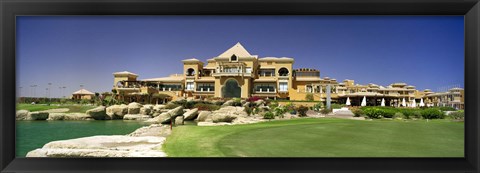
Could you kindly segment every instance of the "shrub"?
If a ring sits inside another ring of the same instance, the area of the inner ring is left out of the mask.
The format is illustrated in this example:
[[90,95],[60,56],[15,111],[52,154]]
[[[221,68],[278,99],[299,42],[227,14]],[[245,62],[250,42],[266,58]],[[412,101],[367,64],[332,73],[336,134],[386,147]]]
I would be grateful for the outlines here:
[[383,111],[378,108],[374,107],[368,107],[364,109],[363,110],[366,116],[372,119],[377,119],[382,117]]
[[452,107],[448,107],[444,106],[445,107],[437,107],[439,110],[444,111],[456,111],[456,109]]
[[405,118],[404,114],[400,112],[396,112],[393,117],[394,118],[403,118],[401,119]]
[[323,103],[321,102],[316,103],[313,107],[313,110],[316,111],[321,111],[319,110],[323,107]]
[[381,108],[382,114],[382,116],[386,118],[393,118],[395,114],[396,112],[398,112],[393,109],[384,109],[382,110]]
[[245,105],[244,110],[247,114],[249,116],[252,114],[253,110],[251,107],[246,106]]
[[425,109],[421,111],[421,116],[426,119],[443,119],[445,115],[444,114],[440,109],[432,108],[427,108],[429,109]]
[[298,112],[298,113],[300,117],[304,117],[307,116],[306,113],[308,111],[308,107],[306,107],[302,105],[300,107],[299,105]]
[[354,115],[354,117],[358,117],[365,116],[365,114],[362,109],[354,108],[356,109],[351,109],[351,110]]
[[279,106],[278,102],[274,101],[270,102],[270,104],[268,106],[272,109],[274,109],[278,107]]
[[346,106],[345,104],[331,104],[331,109],[339,109],[343,107],[347,107]]
[[250,102],[254,102],[262,99],[263,98],[256,96],[252,96],[254,97],[250,97],[245,101]]
[[307,93],[305,97],[305,100],[309,101],[313,101],[314,99],[314,98],[313,94],[309,93]]
[[333,111],[331,110],[333,109],[323,108],[325,109],[321,109],[320,113],[325,115]]
[[263,116],[264,119],[274,119],[275,116],[274,115],[272,112],[266,112]]
[[198,103],[194,105],[193,108],[198,108],[199,111],[205,110],[206,111],[214,111],[220,109],[220,106],[214,104]]
[[187,101],[186,103],[185,101],[184,107],[187,109],[192,109],[196,103],[195,101]]
[[275,116],[279,116],[283,118],[285,113],[287,112],[287,111],[286,107],[282,106],[279,106],[273,109],[274,113]]
[[457,112],[453,112],[448,115],[450,117],[453,119],[459,120],[463,120],[464,118],[464,111],[455,111]]
[[232,106],[242,106],[241,99],[242,98],[235,98],[231,99],[233,100]]

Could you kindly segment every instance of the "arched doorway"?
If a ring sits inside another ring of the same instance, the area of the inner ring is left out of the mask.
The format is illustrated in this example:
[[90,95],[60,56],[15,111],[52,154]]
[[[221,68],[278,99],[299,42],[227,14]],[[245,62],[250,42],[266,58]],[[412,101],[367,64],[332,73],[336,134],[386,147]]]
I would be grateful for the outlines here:
[[222,97],[225,98],[235,98],[233,97],[240,98],[241,96],[241,88],[239,86],[238,82],[234,79],[228,79],[225,83],[223,87],[222,88]]

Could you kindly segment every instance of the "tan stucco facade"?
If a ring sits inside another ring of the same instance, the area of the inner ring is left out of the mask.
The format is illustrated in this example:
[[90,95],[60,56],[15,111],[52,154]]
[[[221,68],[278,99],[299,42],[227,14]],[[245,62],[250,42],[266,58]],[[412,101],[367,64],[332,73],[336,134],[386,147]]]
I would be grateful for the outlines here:
[[[192,98],[235,97],[246,98],[254,96],[290,100],[305,100],[308,95],[312,95],[315,101],[325,101],[327,97],[327,86],[331,88],[330,98],[332,102],[344,104],[347,98],[351,100],[353,105],[358,104],[361,98],[366,97],[369,105],[379,105],[383,98],[389,106],[404,106],[400,104],[405,98],[408,105],[418,103],[423,99],[427,102],[435,98],[427,96],[435,93],[428,91],[420,91],[411,86],[404,83],[394,83],[386,87],[373,84],[363,85],[355,84],[354,80],[347,79],[342,82],[326,77],[320,78],[320,70],[304,68],[293,69],[294,59],[287,57],[260,57],[251,54],[238,42],[237,44],[216,57],[209,58],[206,63],[194,58],[183,60],[183,72],[168,77],[138,80],[138,75],[128,72],[120,72],[114,73],[114,88],[123,95],[137,95],[168,94],[170,99],[185,98]],[[463,104],[463,90],[458,98]]]

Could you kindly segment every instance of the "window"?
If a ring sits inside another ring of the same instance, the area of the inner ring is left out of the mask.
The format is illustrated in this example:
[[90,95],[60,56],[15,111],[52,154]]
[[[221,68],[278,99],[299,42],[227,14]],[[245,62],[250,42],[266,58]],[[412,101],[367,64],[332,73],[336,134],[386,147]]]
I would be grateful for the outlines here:
[[286,82],[280,82],[279,85],[279,91],[288,91],[288,83]]
[[192,82],[187,82],[186,89],[187,90],[194,90],[194,83]]
[[257,84],[255,88],[255,91],[258,92],[275,92],[275,84]]
[[214,91],[214,84],[210,83],[198,83],[197,86],[197,91]]
[[187,71],[186,75],[189,76],[194,76],[195,74],[195,70],[191,68],[190,67]]
[[231,61],[237,61],[237,57],[234,53],[231,57]]
[[279,74],[279,76],[288,76],[289,72],[288,69],[284,68],[280,68],[278,72]]

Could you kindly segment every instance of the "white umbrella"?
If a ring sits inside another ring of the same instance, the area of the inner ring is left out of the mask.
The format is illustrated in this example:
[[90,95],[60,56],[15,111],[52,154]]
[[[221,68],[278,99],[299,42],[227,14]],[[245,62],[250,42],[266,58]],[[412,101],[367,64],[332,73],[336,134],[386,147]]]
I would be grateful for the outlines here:
[[406,102],[404,97],[402,101],[402,106],[405,107],[406,107]]
[[361,106],[366,106],[367,102],[366,104],[366,97],[364,95],[362,102],[361,101]]
[[381,105],[383,108],[385,106],[385,102],[384,98],[382,98]]
[[414,98],[411,105],[411,107],[415,108],[416,106],[416,102]]
[[420,107],[424,107],[425,105],[423,101],[423,98],[421,98],[419,105]]
[[350,106],[351,105],[349,97],[347,97],[346,104],[348,106]]

